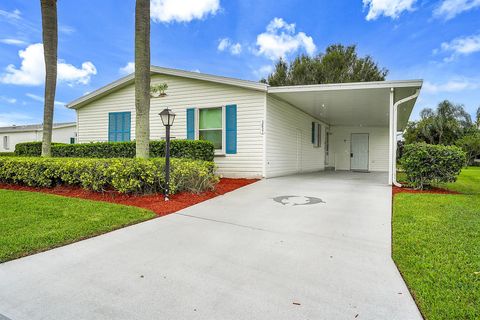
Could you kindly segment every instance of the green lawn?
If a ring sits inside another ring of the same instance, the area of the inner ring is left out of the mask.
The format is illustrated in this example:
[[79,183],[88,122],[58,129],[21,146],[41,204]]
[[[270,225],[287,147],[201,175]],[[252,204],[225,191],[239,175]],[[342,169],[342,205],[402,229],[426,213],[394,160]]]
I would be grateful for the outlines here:
[[140,222],[155,217],[153,212],[138,208],[101,202],[70,198],[39,193],[4,190],[0,190],[0,262],[6,261],[37,252],[62,245],[110,231],[127,225]]
[[480,194],[480,167],[469,167],[464,169],[463,169],[456,182],[454,183],[442,184],[438,187],[444,188],[466,194]]
[[[454,191],[465,194],[480,194],[480,167],[467,167],[469,168],[464,168],[458,177],[457,181],[453,183],[446,183],[435,185],[437,187]],[[397,170],[397,181],[402,182],[406,182],[406,174],[403,172]]]
[[469,168],[464,170],[456,183],[441,186],[459,192],[470,193],[463,195],[416,194],[397,194],[394,200],[393,225],[393,257],[426,319],[480,319],[480,203],[479,186],[480,172],[479,168]]

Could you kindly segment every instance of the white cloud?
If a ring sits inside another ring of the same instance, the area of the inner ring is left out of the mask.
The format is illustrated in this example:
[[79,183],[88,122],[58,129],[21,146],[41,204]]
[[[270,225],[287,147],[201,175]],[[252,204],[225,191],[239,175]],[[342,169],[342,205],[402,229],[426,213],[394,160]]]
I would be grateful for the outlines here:
[[220,0],[151,0],[151,17],[154,22],[188,22],[197,19],[202,19],[208,16],[209,14],[214,15],[220,10]]
[[3,10],[0,10],[0,17],[10,20],[17,20],[21,19],[21,12],[17,9],[15,9],[15,10],[11,12]]
[[480,0],[445,0],[434,10],[433,15],[438,18],[444,18],[445,20],[449,20],[461,13],[480,7]]
[[[43,44],[39,43],[30,45],[24,50],[19,50],[19,55],[22,61],[19,68],[11,64],[6,67],[6,72],[0,75],[0,83],[20,85],[40,85],[44,83],[45,73],[45,68],[43,50]],[[64,82],[71,86],[75,84],[89,84],[91,76],[97,73],[96,67],[89,61],[82,63],[81,68],[78,68],[59,59],[57,70],[57,78],[59,82]]]
[[120,68],[119,70],[120,74],[127,75],[133,73],[135,70],[135,63],[133,62],[128,62],[125,66]]
[[253,71],[254,76],[259,79],[265,78],[270,74],[273,72],[274,68],[272,65],[265,65],[263,66],[262,66],[258,69]]
[[229,47],[230,43],[230,39],[228,38],[222,38],[224,39],[220,39],[219,44],[217,48],[219,51],[223,51],[227,49]]
[[257,38],[256,44],[258,48],[257,53],[259,55],[263,55],[272,60],[276,60],[282,57],[286,57],[286,55],[297,51],[303,48],[309,55],[314,55],[316,48],[312,37],[308,36],[303,32],[295,33],[295,23],[290,24],[286,23],[282,18],[274,18],[267,27],[265,32],[258,35]]
[[228,38],[223,38],[219,40],[219,43],[217,48],[219,51],[223,51],[228,50],[231,54],[236,55],[240,54],[242,51],[242,45],[239,43],[234,43]]
[[412,11],[414,10],[413,6],[417,0],[363,0],[364,7],[370,7],[366,18],[367,21],[374,20],[382,16],[389,17],[395,19],[399,17],[402,12],[407,11]]
[[17,99],[4,96],[0,96],[0,101],[5,102],[11,104],[15,104],[17,101]]
[[475,90],[480,88],[480,81],[477,81],[469,79],[455,79],[444,83],[433,83],[426,81],[423,85],[423,90],[428,93],[433,94],[441,92],[456,92],[466,90]]
[[32,121],[32,117],[27,114],[20,113],[16,112],[8,112],[6,113],[0,113],[0,125],[1,127],[5,126],[18,125],[22,125],[27,124]]
[[[26,96],[36,101],[44,103],[44,97],[37,95],[29,93],[26,93]],[[64,102],[58,101],[54,101],[54,105],[59,106],[64,106],[67,104]]]
[[230,47],[230,51],[233,55],[237,55],[241,53],[242,49],[242,47],[240,43],[236,43],[234,44]]
[[12,45],[23,46],[27,44],[25,41],[17,39],[10,38],[6,38],[4,39],[0,39],[0,43],[9,44],[7,45]]
[[61,33],[68,35],[73,33],[77,30],[76,29],[70,26],[66,25],[59,25],[58,27],[58,31]]
[[[451,52],[452,54],[448,57],[444,59],[445,63],[453,60],[457,57],[461,55],[468,55],[473,53],[480,52],[480,34],[476,34],[478,35],[474,35],[456,38],[449,42],[443,42],[441,45],[441,50],[445,52]],[[434,50],[434,53],[438,53],[440,50]]]

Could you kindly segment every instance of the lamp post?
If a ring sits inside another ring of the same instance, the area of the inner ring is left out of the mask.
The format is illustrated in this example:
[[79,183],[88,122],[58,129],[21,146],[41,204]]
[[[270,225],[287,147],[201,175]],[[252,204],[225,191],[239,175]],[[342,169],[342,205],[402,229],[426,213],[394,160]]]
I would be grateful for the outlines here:
[[165,156],[165,171],[166,185],[164,194],[165,196],[165,201],[169,201],[170,183],[170,128],[173,124],[176,115],[172,111],[171,109],[167,108],[163,110],[163,111],[159,113],[161,120],[166,129],[166,133]]

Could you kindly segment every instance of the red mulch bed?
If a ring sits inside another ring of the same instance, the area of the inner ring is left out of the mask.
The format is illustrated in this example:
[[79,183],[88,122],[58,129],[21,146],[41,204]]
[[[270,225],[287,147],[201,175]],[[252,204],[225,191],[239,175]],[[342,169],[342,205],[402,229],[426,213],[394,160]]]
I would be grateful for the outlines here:
[[170,196],[170,201],[165,202],[162,194],[142,195],[127,195],[112,191],[102,193],[86,190],[79,187],[69,186],[57,186],[53,188],[40,188],[0,183],[0,189],[40,192],[45,193],[69,197],[78,198],[115,203],[143,208],[150,210],[161,216],[169,214],[226,193],[258,181],[257,179],[236,179],[222,178],[213,191],[204,192],[200,194],[195,194],[184,192]]
[[394,195],[400,193],[415,193],[419,194],[423,193],[424,194],[460,194],[459,192],[438,188],[434,188],[426,190],[417,190],[409,188],[404,187],[402,188],[396,186],[392,186],[392,194]]

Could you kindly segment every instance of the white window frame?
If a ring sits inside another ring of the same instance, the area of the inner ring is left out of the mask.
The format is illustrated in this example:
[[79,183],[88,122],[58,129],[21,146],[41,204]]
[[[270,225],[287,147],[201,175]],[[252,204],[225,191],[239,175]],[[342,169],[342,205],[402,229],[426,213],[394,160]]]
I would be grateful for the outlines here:
[[[200,128],[199,130],[200,116],[200,110],[204,109],[221,108],[222,112],[222,149],[215,149],[215,155],[218,156],[224,156],[226,153],[226,129],[225,131],[226,125],[226,113],[225,106],[208,106],[204,107],[200,107],[195,109],[195,119],[197,119],[197,121],[195,121],[195,140],[199,140],[199,134]],[[217,130],[219,129],[214,129]]]
[[10,148],[10,141],[9,136],[3,136],[2,142],[3,144],[3,149],[5,150],[9,150]]

